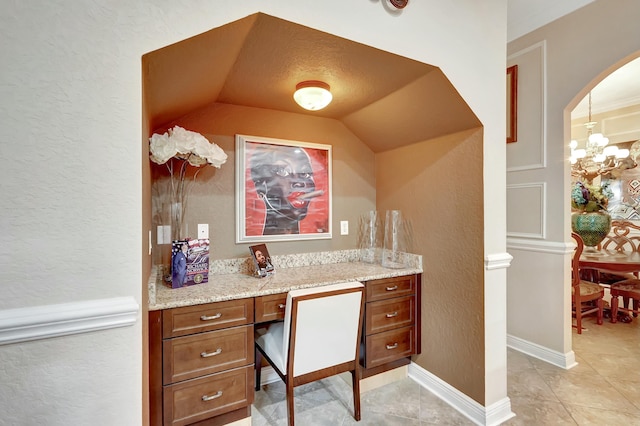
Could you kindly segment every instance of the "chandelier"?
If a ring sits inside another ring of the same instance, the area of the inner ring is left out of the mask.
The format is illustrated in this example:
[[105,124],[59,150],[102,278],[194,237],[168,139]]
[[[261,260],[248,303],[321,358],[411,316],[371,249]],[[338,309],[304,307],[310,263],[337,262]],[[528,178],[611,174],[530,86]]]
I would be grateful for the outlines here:
[[629,156],[629,149],[618,149],[616,145],[608,146],[609,140],[601,133],[592,133],[597,123],[592,120],[591,109],[592,105],[591,92],[589,92],[588,103],[588,122],[584,124],[587,130],[587,138],[584,149],[577,149],[578,143],[577,139],[570,142],[571,154],[570,161],[572,166],[571,175],[577,177],[582,178],[590,183],[598,176],[609,174],[613,170],[621,165],[621,161]]

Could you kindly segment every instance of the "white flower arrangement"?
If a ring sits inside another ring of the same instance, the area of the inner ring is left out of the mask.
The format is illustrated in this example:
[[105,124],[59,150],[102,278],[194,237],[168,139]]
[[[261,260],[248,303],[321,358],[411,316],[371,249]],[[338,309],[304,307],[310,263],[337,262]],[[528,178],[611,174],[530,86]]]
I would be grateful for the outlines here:
[[[149,138],[150,146],[150,160],[160,165],[166,164],[170,174],[170,190],[172,239],[180,239],[186,236],[181,235],[184,216],[186,208],[186,197],[188,192],[185,188],[186,172],[189,165],[200,168],[200,166],[212,165],[218,169],[227,161],[227,155],[216,143],[211,143],[199,133],[187,130],[179,126],[175,126],[163,134],[154,134]],[[194,175],[194,181],[197,174],[200,169]],[[174,164],[177,160],[178,164]]]
[[199,167],[206,164],[210,164],[218,168],[227,161],[227,155],[219,146],[214,143],[210,143],[206,138],[199,133],[187,130],[179,126],[176,126],[163,134],[153,134],[150,140],[150,144],[151,160],[158,164],[165,164],[169,160],[175,157],[182,160],[186,160],[192,166]]

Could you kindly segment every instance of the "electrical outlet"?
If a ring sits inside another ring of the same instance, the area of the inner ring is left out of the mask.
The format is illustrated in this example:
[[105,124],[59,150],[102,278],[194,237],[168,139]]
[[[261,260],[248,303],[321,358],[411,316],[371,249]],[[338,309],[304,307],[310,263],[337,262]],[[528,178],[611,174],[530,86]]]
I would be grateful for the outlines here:
[[209,228],[208,224],[198,224],[198,238],[201,239],[208,239],[209,237]]
[[349,230],[348,221],[341,221],[340,223],[341,235],[347,235],[349,234]]
[[165,244],[164,241],[164,233],[163,226],[159,225],[158,227],[157,225],[157,243],[158,245]]

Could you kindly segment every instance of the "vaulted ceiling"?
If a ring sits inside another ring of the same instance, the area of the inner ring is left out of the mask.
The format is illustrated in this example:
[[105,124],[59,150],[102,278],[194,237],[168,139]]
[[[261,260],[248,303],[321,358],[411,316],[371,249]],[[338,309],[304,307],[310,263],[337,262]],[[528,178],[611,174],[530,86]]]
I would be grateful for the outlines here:
[[[143,85],[145,108],[151,129],[156,129],[181,117],[216,102],[311,115],[339,120],[375,152],[379,152],[480,126],[479,121],[439,68],[264,14],[258,13],[144,55],[143,60]],[[322,111],[305,111],[295,103],[292,96],[297,83],[307,80],[320,80],[330,84],[334,101]]]

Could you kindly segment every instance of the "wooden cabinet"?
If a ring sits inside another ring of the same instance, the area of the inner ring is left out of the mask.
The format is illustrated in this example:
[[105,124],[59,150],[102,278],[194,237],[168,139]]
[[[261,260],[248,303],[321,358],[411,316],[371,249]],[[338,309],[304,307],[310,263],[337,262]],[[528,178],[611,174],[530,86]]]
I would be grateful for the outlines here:
[[284,320],[287,293],[280,293],[278,294],[268,295],[255,297],[255,322],[257,323],[268,322],[276,320]]
[[250,416],[250,406],[253,401],[254,363],[253,339],[254,303],[252,298],[242,299],[150,312],[150,367],[151,425],[158,425],[223,424]]
[[[150,418],[152,426],[168,425],[183,426],[189,425],[208,426],[223,425],[250,416],[254,393],[254,325],[284,319],[287,293],[274,294],[149,312]],[[362,343],[362,377],[368,377],[409,363],[411,355],[420,353],[420,274],[365,281],[365,313]]]
[[370,281],[366,282],[366,300],[363,338],[364,348],[363,355],[364,377],[375,374],[390,368],[410,363],[409,357],[420,352],[420,275],[404,276]]

